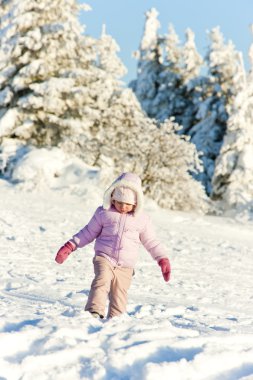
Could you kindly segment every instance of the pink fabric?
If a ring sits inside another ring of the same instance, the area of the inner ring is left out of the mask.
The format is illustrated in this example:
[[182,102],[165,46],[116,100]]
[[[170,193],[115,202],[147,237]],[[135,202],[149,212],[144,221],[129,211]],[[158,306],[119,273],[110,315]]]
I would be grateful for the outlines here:
[[107,258],[116,265],[120,265],[124,267],[134,267],[138,259],[140,245],[142,244],[155,260],[159,262],[162,258],[166,258],[166,250],[156,237],[152,225],[148,216],[143,211],[135,215],[131,213],[125,214],[119,213],[112,205],[109,210],[105,210],[103,207],[99,207],[88,224],[72,238],[77,247],[83,247],[95,240],[95,250],[96,254]]
[[67,258],[71,252],[72,252],[76,249],[76,245],[73,242],[69,241],[68,241],[60,248],[56,255],[55,260],[58,264],[62,264]]
[[164,258],[159,261],[159,265],[161,268],[162,273],[165,281],[168,282],[170,278],[171,268],[170,263],[168,258]]
[[[105,257],[114,265],[119,266],[133,268],[138,260],[140,244],[142,244],[155,260],[159,262],[162,258],[166,258],[166,250],[156,237],[149,217],[142,211],[143,205],[143,194],[141,186],[141,180],[136,174],[127,172],[120,175],[105,192],[102,206],[98,208],[88,224],[76,234],[73,237],[68,243],[72,244],[72,250],[83,247],[95,240],[95,251],[96,255]],[[132,213],[119,213],[112,204],[112,194],[115,189],[122,186],[127,187],[136,193],[137,203]],[[62,263],[68,256],[70,252],[71,246],[66,248],[66,243],[59,251],[56,258],[57,262]]]

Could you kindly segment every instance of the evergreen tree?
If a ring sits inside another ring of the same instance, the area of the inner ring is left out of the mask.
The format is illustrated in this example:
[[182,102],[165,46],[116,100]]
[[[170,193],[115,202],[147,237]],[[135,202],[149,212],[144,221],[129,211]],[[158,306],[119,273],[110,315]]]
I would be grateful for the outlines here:
[[182,126],[182,127],[178,133],[183,134],[192,126],[195,106],[193,102],[194,94],[195,92],[199,91],[198,86],[196,86],[196,80],[198,77],[203,61],[196,48],[194,40],[194,33],[189,29],[186,30],[186,41],[184,45],[180,45],[179,39],[172,25],[169,25],[169,32],[164,39],[164,44],[165,56],[163,70],[159,77],[159,92],[154,103],[159,104],[158,111],[155,116],[159,121],[163,121],[170,117],[174,118],[176,122]]
[[199,77],[200,73],[200,71],[204,63],[204,61],[200,54],[198,52],[195,43],[195,36],[193,31],[189,28],[187,28],[185,34],[186,37],[186,41],[183,47],[182,52],[182,66],[181,70],[185,85],[186,84],[191,80],[195,80],[194,79]]
[[[149,116],[161,122],[173,117],[176,122],[183,127],[177,133],[188,134],[202,156],[204,171],[195,177],[205,186],[207,194],[211,193],[212,187],[211,183],[214,170],[215,161],[219,154],[226,130],[228,116],[236,94],[240,89],[245,73],[240,54],[236,51],[231,41],[225,43],[219,28],[215,28],[209,33],[210,39],[210,46],[204,63],[203,60],[197,51],[194,40],[194,34],[190,29],[186,29],[186,43],[181,47],[179,39],[173,27],[170,24],[167,36],[158,36],[156,30],[154,41],[155,51],[160,54],[149,55],[148,70],[143,70],[140,78],[139,73],[132,87],[143,108]],[[205,61],[208,68],[207,76],[199,75]],[[148,21],[145,26],[145,35],[149,35],[149,25]],[[150,94],[147,89],[151,89]]]
[[131,82],[129,86],[132,88],[141,104],[143,109],[149,116],[153,116],[151,110],[153,101],[157,94],[158,88],[158,77],[161,70],[162,58],[162,53],[160,49],[158,31],[160,25],[157,19],[158,12],[153,8],[146,13],[146,18],[143,35],[139,50],[135,55],[138,60],[137,79]]
[[239,55],[231,42],[225,43],[219,28],[214,28],[210,33],[211,44],[207,56],[207,62],[209,70],[207,78],[202,83],[200,101],[196,115],[197,120],[192,128],[188,132],[192,141],[203,155],[202,158],[204,166],[204,171],[198,177],[205,187],[208,194],[212,193],[211,183],[214,171],[214,167],[215,161],[219,154],[226,130],[229,110],[237,92],[239,83],[238,78],[243,75],[244,69]]
[[82,35],[83,30],[77,18],[81,7],[73,0],[4,0],[0,4],[2,10],[1,14],[0,83],[0,140],[5,136],[19,139],[41,145],[45,144],[54,145],[59,143],[64,137],[72,135],[89,134],[100,115],[95,105],[99,91],[98,85],[101,81],[101,70],[94,64],[97,58],[95,40],[90,37]]
[[238,76],[239,82],[238,84],[241,88],[236,97],[233,106],[230,111],[227,130],[221,150],[220,154],[217,160],[213,180],[213,188],[212,195],[214,199],[221,201],[224,210],[229,211],[244,212],[248,213],[251,211],[253,215],[253,110],[253,44],[250,49],[251,71],[247,78],[243,78],[243,72]]
[[74,152],[87,163],[91,165],[97,165],[98,158],[100,154],[101,141],[100,140],[101,120],[103,119],[103,115],[111,106],[111,99],[113,96],[117,98],[121,94],[123,87],[122,83],[120,79],[126,73],[126,69],[117,54],[119,50],[119,47],[114,39],[106,33],[105,26],[103,26],[101,37],[96,42],[96,66],[99,70],[99,74],[96,79],[95,83],[96,85],[94,89],[92,89],[94,98],[94,103],[92,106],[92,112],[87,115],[89,121],[91,122],[90,133],[72,134],[70,138],[66,138],[61,144],[61,147],[68,152]]
[[98,67],[105,71],[107,73],[107,77],[110,77],[111,82],[115,82],[113,87],[113,91],[109,91],[110,94],[112,94],[119,84],[119,78],[123,77],[127,72],[125,67],[117,55],[120,50],[118,45],[115,40],[111,36],[106,33],[106,27],[107,26],[103,25],[101,36],[97,42],[98,60]]
[[148,112],[150,116],[154,117],[161,122],[172,116],[177,120],[178,111],[182,104],[182,99],[180,94],[182,82],[181,68],[182,48],[179,44],[179,38],[177,35],[173,26],[169,24],[168,33],[162,38],[160,38],[160,45],[163,50],[163,65],[161,66],[158,79],[157,94]]
[[196,114],[198,110],[198,105],[202,100],[202,88],[205,81],[204,77],[200,75],[200,71],[204,66],[204,61],[198,52],[196,48],[195,41],[195,36],[192,30],[188,28],[185,33],[186,37],[186,41],[183,47],[182,52],[182,77],[181,96],[183,99],[184,108],[183,106],[181,113],[177,117],[177,121],[182,127],[179,133],[187,135],[192,126],[195,124]]
[[171,117],[178,123],[184,127],[180,133],[188,129],[191,124],[191,119],[192,113],[189,111],[193,109],[192,99],[192,88],[188,90],[189,81],[196,78],[199,73],[203,61],[196,49],[194,38],[194,33],[188,28],[186,32],[186,43],[182,46],[173,25],[169,25],[168,32],[165,36],[158,36],[157,29],[159,25],[157,19],[157,13],[154,9],[147,13],[147,18],[140,50],[138,56],[139,57],[137,79],[129,85],[132,88],[145,111],[150,117],[156,118],[160,123]]

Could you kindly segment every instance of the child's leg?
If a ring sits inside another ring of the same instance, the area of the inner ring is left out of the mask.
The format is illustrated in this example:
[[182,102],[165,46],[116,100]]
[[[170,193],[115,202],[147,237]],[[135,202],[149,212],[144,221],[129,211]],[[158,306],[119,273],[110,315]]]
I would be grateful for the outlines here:
[[111,285],[111,290],[109,296],[110,301],[109,305],[108,316],[110,318],[121,314],[126,311],[127,299],[127,293],[130,286],[133,274],[133,268],[124,268],[116,267],[113,271],[114,276],[113,277]]
[[113,277],[112,266],[109,261],[105,258],[100,256],[95,256],[94,261],[93,259],[95,277],[92,282],[91,287],[89,294],[87,303],[85,307],[85,311],[96,312],[102,316],[106,315],[105,314],[105,309],[106,303],[110,289],[111,283]]

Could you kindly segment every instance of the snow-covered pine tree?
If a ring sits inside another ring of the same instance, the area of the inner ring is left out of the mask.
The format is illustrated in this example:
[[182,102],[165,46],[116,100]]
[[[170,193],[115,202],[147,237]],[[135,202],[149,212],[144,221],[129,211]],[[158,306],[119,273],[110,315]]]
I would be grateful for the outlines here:
[[204,171],[198,177],[205,187],[208,194],[210,194],[212,190],[211,182],[213,177],[215,161],[220,151],[226,129],[228,117],[228,112],[238,90],[238,77],[243,73],[244,69],[239,55],[231,41],[226,44],[222,35],[218,27],[211,30],[209,34],[211,42],[207,55],[208,73],[208,77],[202,83],[202,95],[200,94],[200,101],[197,112],[195,124],[188,133],[191,137],[191,141],[196,145],[197,149],[203,153],[202,159],[204,166]]
[[173,25],[169,25],[168,32],[166,35],[160,38],[160,48],[163,52],[164,59],[163,60],[163,64],[160,69],[157,86],[157,94],[148,111],[148,115],[154,117],[161,122],[172,116],[177,120],[178,111],[180,114],[184,103],[181,96],[182,84],[181,66],[182,52],[182,47],[180,44],[179,38],[175,31]]
[[146,20],[142,39],[139,50],[136,54],[138,61],[137,79],[129,84],[135,93],[144,111],[151,117],[163,121],[172,115],[174,110],[176,95],[176,90],[179,86],[180,78],[181,48],[179,45],[179,39],[172,25],[170,25],[166,36],[158,36],[158,29],[160,25],[157,19],[158,12],[153,8],[146,13]]
[[160,45],[158,31],[160,24],[157,18],[158,14],[157,9],[153,8],[146,12],[146,17],[143,36],[140,45],[139,50],[134,54],[138,60],[137,79],[133,81],[128,86],[133,89],[144,110],[149,116],[153,116],[151,110],[153,101],[157,94],[158,88],[158,77],[161,70],[162,60],[162,53],[160,50]]
[[200,71],[204,63],[204,61],[200,54],[198,53],[195,42],[195,35],[193,31],[189,28],[187,28],[185,32],[186,40],[183,46],[182,53],[182,68],[181,68],[183,79],[185,84],[192,80],[196,78],[200,75]]
[[187,138],[176,134],[176,130],[180,127],[170,120],[159,126],[154,120],[147,117],[143,111],[135,95],[130,89],[126,89],[119,96],[115,96],[110,107],[104,114],[101,126],[100,137],[101,149],[97,164],[102,167],[104,161],[108,167],[108,158],[110,158],[112,167],[114,167],[117,174],[123,171],[133,171],[140,175],[143,181],[144,190],[146,195],[155,200],[160,205],[169,209],[192,210],[204,211],[207,207],[206,199],[204,190],[201,184],[194,180],[190,174],[191,171],[200,170],[200,164],[195,146],[187,141]]
[[167,34],[163,36],[158,36],[157,30],[159,25],[157,18],[158,13],[153,8],[147,15],[145,27],[140,50],[137,55],[139,58],[138,64],[137,79],[130,84],[143,108],[149,116],[156,118],[160,123],[173,116],[178,123],[184,126],[184,130],[188,130],[190,123],[192,114],[190,111],[192,108],[193,86],[188,90],[188,82],[198,76],[203,61],[197,51],[194,40],[194,33],[189,29],[186,30],[186,43],[182,46],[173,25],[169,25]]
[[65,136],[84,134],[88,136],[100,115],[95,105],[99,91],[97,84],[102,72],[94,63],[96,59],[95,41],[90,37],[82,35],[83,29],[78,20],[78,14],[82,6],[78,5],[76,0],[2,0],[0,3],[1,7],[0,60],[0,138],[9,137],[23,140],[38,145],[56,145]]
[[220,202],[224,211],[232,213],[244,213],[253,218],[253,45],[252,43],[249,53],[251,64],[251,71],[245,79],[243,69],[238,78],[239,82],[238,84],[241,88],[236,97],[233,106],[229,112],[228,126],[222,147],[216,163],[213,181],[212,197]]
[[[105,71],[108,74],[107,77],[111,82],[115,83],[113,87],[113,91],[109,91],[110,94],[112,94],[119,83],[119,78],[123,77],[127,72],[127,71],[121,60],[119,59],[118,54],[120,48],[114,39],[110,35],[106,33],[106,27],[107,26],[103,25],[100,39],[97,41],[98,61],[98,67]],[[108,93],[108,91],[105,92]]]
[[172,109],[169,115],[175,117],[176,122],[182,126],[179,132],[181,134],[187,134],[188,131],[194,123],[195,117],[197,111],[196,108],[197,100],[199,100],[202,82],[202,77],[200,76],[200,72],[203,66],[204,61],[198,52],[195,43],[195,36],[192,30],[188,28],[185,32],[185,42],[181,49],[181,54],[178,67],[179,83],[178,87],[176,89],[176,100]]
[[106,33],[106,28],[104,24],[100,38],[96,42],[96,60],[94,63],[99,71],[96,73],[98,74],[95,80],[96,85],[92,92],[94,99],[94,104],[92,105],[93,113],[96,116],[94,120],[91,113],[88,115],[93,123],[90,129],[90,133],[72,134],[71,138],[67,138],[62,142],[61,147],[66,151],[73,152],[86,162],[91,165],[97,164],[97,161],[100,154],[100,148],[101,144],[99,135],[101,128],[101,121],[103,117],[103,113],[107,111],[110,107],[112,95],[119,96],[123,88],[123,82],[119,79],[126,74],[127,70],[119,58],[118,53],[120,49],[117,43],[111,36]]

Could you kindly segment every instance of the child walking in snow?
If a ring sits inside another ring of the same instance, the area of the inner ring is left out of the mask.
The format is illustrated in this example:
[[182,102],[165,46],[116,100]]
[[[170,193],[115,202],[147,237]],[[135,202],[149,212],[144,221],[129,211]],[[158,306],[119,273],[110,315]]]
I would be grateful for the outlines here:
[[55,259],[57,263],[61,264],[66,260],[70,253],[85,246],[95,240],[95,255],[93,259],[95,277],[92,282],[85,310],[90,312],[95,317],[104,318],[105,312],[106,302],[109,296],[109,300],[108,319],[126,312],[127,298],[127,293],[130,286],[136,262],[138,258],[138,249],[141,242],[161,268],[162,274],[165,281],[169,281],[170,275],[170,262],[166,255],[164,246],[157,240],[149,217],[142,211],[143,205],[143,195],[140,178],[136,175],[132,173],[123,173],[120,177],[115,180],[110,187],[106,190],[104,195],[103,206],[98,207],[89,223],[60,248]]

